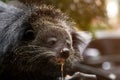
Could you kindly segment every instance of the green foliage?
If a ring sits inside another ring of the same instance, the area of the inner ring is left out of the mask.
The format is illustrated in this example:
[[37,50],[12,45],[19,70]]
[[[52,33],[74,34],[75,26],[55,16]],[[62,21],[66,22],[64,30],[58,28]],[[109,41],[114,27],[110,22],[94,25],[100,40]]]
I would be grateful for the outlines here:
[[10,0],[0,0],[0,1],[7,2]]
[[53,0],[54,5],[59,8],[61,8],[62,11],[66,12],[74,19],[77,24],[77,26],[81,28],[83,30],[89,30],[91,28],[91,24],[90,24],[92,20],[93,19],[97,17],[104,18],[105,18],[104,1],[106,0]]

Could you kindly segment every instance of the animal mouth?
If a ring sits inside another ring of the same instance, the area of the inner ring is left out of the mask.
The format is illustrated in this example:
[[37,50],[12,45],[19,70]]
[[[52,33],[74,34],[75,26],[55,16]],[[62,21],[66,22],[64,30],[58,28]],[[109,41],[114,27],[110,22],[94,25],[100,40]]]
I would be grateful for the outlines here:
[[57,60],[56,61],[61,64],[62,63],[66,62],[65,61],[65,59],[61,58],[57,58]]
[[49,57],[49,62],[53,63],[57,65],[62,65],[60,64],[65,63],[65,59],[63,58],[61,58],[53,56],[50,58]]

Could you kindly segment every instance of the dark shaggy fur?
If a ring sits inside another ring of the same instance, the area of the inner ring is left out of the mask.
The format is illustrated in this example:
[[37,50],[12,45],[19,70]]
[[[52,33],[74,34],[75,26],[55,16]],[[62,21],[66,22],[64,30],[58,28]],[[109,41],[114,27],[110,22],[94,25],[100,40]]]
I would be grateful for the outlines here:
[[60,78],[61,74],[59,60],[57,59],[61,58],[61,50],[65,48],[69,49],[69,58],[68,56],[65,58],[64,75],[69,74],[71,74],[71,70],[73,63],[77,61],[80,62],[82,61],[82,57],[80,54],[79,47],[81,44],[81,40],[79,35],[74,27],[74,22],[70,21],[70,19],[64,14],[59,10],[49,5],[42,5],[38,6],[34,5],[35,6],[25,8],[23,9],[24,10],[15,8],[12,12],[12,10],[8,12],[1,12],[0,15],[0,80],[56,80],[59,76]]

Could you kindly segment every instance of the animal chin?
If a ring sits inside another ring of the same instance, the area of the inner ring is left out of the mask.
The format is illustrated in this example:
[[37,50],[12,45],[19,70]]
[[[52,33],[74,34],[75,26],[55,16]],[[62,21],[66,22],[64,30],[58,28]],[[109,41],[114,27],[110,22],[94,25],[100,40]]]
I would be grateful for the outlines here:
[[[60,72],[61,62],[62,64],[65,60],[65,59],[57,57],[55,54],[57,54],[57,53],[47,50],[39,50],[41,49],[37,47],[35,48],[36,47],[32,47],[28,46],[30,47],[22,47],[18,49],[16,49],[16,56],[15,58],[17,59],[15,59],[18,65],[21,65],[17,68],[20,68],[18,69],[24,71],[28,72],[26,71],[33,72],[39,72],[37,73],[41,72],[45,74],[48,73],[49,71],[49,73],[54,71],[55,74]],[[49,70],[47,69],[52,68]],[[45,71],[46,73],[44,73]]]

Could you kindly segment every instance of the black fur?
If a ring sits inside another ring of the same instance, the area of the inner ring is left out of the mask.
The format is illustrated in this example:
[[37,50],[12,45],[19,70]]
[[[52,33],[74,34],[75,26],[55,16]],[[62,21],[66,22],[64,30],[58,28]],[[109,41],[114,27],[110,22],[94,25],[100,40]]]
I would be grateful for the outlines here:
[[[71,70],[73,63],[77,61],[80,62],[82,61],[82,57],[80,54],[79,47],[78,47],[82,42],[79,35],[74,27],[74,22],[70,21],[70,18],[64,14],[59,10],[54,8],[53,6],[47,5],[42,5],[38,6],[34,5],[35,6],[30,6],[26,8],[22,9],[19,9],[15,8],[12,13],[12,11],[6,12],[1,12],[0,15],[0,80],[10,80],[8,79],[15,80],[55,80],[59,77],[61,76],[60,65],[57,60],[60,56],[60,52],[62,48],[67,48],[70,50],[70,54],[68,58],[65,61],[64,71],[64,75],[69,74],[71,74]],[[48,42],[52,39],[57,39],[57,41],[53,42]]]

